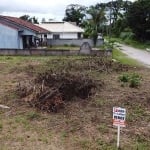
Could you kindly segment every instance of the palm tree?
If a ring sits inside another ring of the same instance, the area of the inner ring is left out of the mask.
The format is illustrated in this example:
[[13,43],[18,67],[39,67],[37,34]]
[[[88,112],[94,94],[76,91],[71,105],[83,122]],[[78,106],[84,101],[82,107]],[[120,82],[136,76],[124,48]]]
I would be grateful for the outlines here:
[[87,9],[87,14],[88,14],[90,18],[88,20],[90,27],[90,32],[91,32],[90,34],[93,39],[94,45],[95,47],[96,45],[96,44],[98,36],[99,30],[101,26],[106,20],[104,9],[104,7],[100,7],[99,5],[99,8],[96,4],[96,6],[90,6],[88,10]]

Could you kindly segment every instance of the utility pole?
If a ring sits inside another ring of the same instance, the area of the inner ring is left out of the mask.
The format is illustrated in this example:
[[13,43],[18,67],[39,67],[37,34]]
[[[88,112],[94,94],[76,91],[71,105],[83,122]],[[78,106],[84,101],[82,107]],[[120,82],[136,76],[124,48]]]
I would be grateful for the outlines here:
[[111,21],[112,17],[112,8],[113,0],[112,1],[110,5],[110,9],[109,20],[109,42],[111,38],[111,30],[112,28],[111,23],[112,19]]

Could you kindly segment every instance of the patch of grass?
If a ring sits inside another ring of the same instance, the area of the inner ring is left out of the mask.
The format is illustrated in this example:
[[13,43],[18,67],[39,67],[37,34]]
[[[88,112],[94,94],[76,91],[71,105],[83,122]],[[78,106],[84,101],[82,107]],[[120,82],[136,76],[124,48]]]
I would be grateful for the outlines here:
[[148,142],[144,142],[140,143],[142,142],[137,142],[135,146],[135,149],[138,150],[149,150],[150,144]]
[[97,98],[95,101],[95,105],[98,107],[103,107],[101,106],[105,105],[105,100]]
[[122,63],[122,64],[126,64],[132,66],[140,66],[139,62],[134,59],[130,58],[125,54],[120,51],[121,50],[115,49],[113,51],[113,59],[114,59]]
[[80,139],[78,142],[78,143],[81,147],[83,150],[90,150],[92,146],[92,144],[90,140],[84,139]]
[[61,136],[63,139],[67,137],[68,137],[68,132],[64,131],[61,133]]
[[20,116],[16,116],[15,118],[15,122],[21,125],[23,125],[23,127],[27,128],[25,129],[30,129],[31,127],[30,123],[27,118],[28,117],[22,115]]
[[3,127],[2,121],[0,121],[0,131],[2,131]]
[[139,120],[137,119],[144,117],[142,116],[146,116],[146,113],[144,108],[142,107],[140,106],[142,105],[135,105],[131,112],[129,113],[127,113],[127,122],[133,122]]
[[27,119],[29,120],[33,120],[41,118],[40,117],[39,113],[35,112],[29,112],[27,115]]
[[48,138],[44,136],[42,136],[37,140],[44,142],[42,143],[48,144]]
[[136,105],[133,111],[134,111],[133,115],[136,117],[140,117],[145,116],[145,112],[144,107],[143,109],[140,105]]
[[109,130],[106,124],[100,124],[97,128],[100,133],[108,133]]
[[101,149],[104,150],[116,150],[116,149],[113,144],[108,143],[100,138],[99,138],[97,139],[96,140],[96,149],[101,150]]

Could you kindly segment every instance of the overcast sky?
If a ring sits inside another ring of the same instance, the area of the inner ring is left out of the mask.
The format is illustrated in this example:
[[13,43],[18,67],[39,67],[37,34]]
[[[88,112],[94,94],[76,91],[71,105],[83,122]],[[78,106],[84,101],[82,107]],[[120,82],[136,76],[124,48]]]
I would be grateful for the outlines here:
[[[6,15],[19,17],[22,15],[27,14],[31,16],[36,16],[40,22],[42,18],[51,19],[60,20],[64,17],[66,6],[70,4],[79,4],[87,6],[93,5],[100,2],[107,2],[111,0],[0,0],[0,14],[2,15]],[[135,1],[133,0],[132,0],[130,1]]]

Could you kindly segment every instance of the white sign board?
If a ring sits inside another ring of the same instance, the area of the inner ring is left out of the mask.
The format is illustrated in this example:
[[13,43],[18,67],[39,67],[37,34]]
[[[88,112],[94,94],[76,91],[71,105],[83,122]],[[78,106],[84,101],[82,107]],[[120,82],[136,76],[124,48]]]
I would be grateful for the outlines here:
[[116,125],[118,129],[117,132],[117,148],[119,148],[120,134],[120,127],[125,127],[126,126],[125,122],[126,114],[126,109],[125,108],[117,107],[113,107],[113,124],[115,127]]
[[125,108],[117,107],[113,107],[113,125],[116,126],[125,127],[126,125],[125,121],[126,115],[126,109]]

